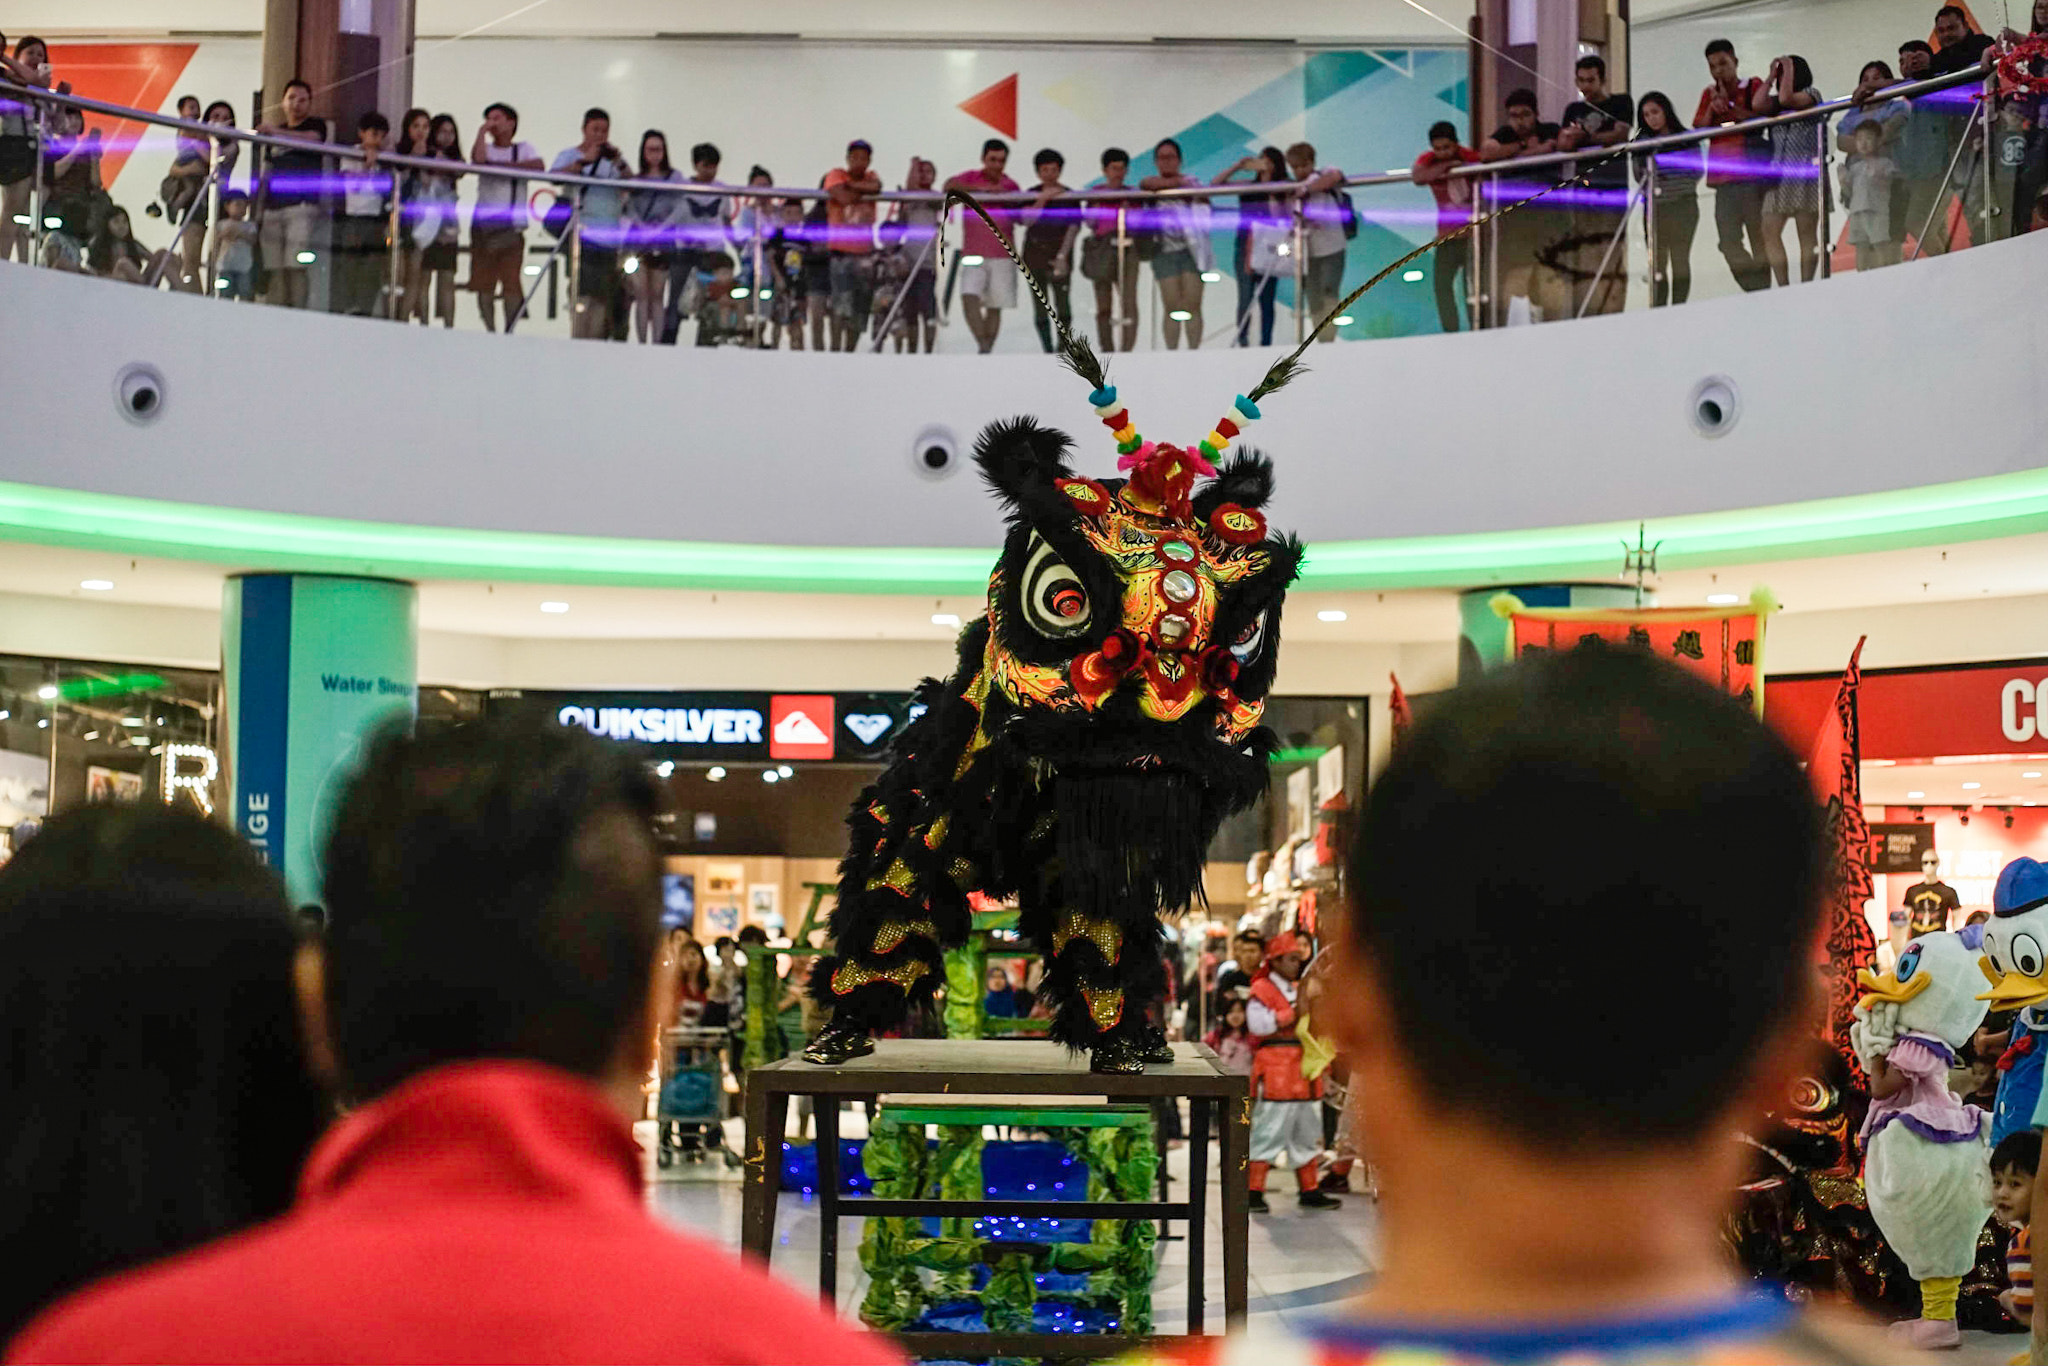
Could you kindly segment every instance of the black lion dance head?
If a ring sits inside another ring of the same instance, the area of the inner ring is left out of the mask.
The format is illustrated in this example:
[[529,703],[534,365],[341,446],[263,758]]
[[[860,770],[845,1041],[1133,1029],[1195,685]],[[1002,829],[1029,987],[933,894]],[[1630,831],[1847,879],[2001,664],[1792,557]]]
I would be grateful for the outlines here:
[[[1092,1052],[1095,1071],[1128,1072],[1172,1056],[1144,1013],[1166,990],[1160,917],[1200,900],[1206,848],[1225,818],[1252,805],[1264,790],[1275,736],[1260,721],[1276,667],[1282,599],[1302,566],[1302,544],[1269,531],[1263,511],[1273,492],[1272,464],[1258,453],[1222,454],[1244,425],[1260,417],[1257,401],[1298,374],[1301,348],[1283,359],[1192,449],[1143,439],[1088,345],[1062,330],[1066,363],[1094,387],[1091,402],[1118,442],[1120,479],[1087,479],[1068,465],[1069,437],[1024,417],[990,425],[977,441],[976,462],[1008,510],[1009,534],[988,585],[986,613],[962,631],[955,673],[919,687],[920,712],[899,738],[885,773],[855,801],[830,933],[835,951],[811,976],[812,996],[835,1013],[804,1056],[828,1064],[871,1051],[870,1033],[901,1021],[910,1002],[930,999],[943,980],[942,952],[970,933],[969,892],[1018,903],[1021,933],[1043,956],[1054,1039]],[[1405,257],[1345,300],[1340,310],[1409,259]]]

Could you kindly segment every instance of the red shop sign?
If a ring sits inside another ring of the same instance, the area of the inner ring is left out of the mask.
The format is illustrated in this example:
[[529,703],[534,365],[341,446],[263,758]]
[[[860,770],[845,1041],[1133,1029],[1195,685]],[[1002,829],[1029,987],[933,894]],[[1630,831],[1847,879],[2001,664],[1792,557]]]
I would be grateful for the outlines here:
[[[1859,697],[1862,758],[1908,760],[1967,755],[2048,754],[2048,660],[1863,672]],[[1765,692],[1765,716],[1800,754],[1807,752],[1839,683],[1839,675],[1770,677]]]

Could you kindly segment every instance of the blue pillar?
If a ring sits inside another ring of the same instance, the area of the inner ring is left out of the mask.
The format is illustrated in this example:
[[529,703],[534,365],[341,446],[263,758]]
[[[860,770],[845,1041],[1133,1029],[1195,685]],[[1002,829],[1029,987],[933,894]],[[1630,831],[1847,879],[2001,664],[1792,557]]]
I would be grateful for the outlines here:
[[[1506,585],[1468,590],[1460,595],[1461,638],[1459,648],[1459,680],[1463,682],[1488,669],[1499,667],[1510,659],[1510,624],[1493,611],[1491,601],[1501,593],[1511,594],[1529,608],[1622,608],[1634,606],[1636,591],[1632,584],[1600,583]],[[1645,592],[1644,606],[1654,605],[1654,595]]]
[[223,673],[226,701],[225,748],[235,827],[284,877],[295,906],[320,902],[320,852],[340,789],[352,772],[367,732],[396,716],[409,726],[417,708],[417,595],[415,585],[390,580],[295,574],[250,574],[228,579],[223,601]]

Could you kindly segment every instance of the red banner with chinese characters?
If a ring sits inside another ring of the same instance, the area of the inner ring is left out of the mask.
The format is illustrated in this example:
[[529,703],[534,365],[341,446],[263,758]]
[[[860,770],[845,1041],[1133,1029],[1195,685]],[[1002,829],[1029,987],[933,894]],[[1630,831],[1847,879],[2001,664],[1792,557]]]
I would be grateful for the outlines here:
[[1864,817],[1860,792],[1859,710],[1860,654],[1863,642],[1860,638],[1836,690],[1833,706],[1822,720],[1808,759],[1807,775],[1826,814],[1826,836],[1831,875],[1824,903],[1821,943],[1816,955],[1828,990],[1828,1039],[1844,1058],[1852,1082],[1860,1088],[1867,1084],[1848,1037],[1859,992],[1856,971],[1875,962],[1875,938],[1863,909],[1873,890],[1869,862],[1870,832]]
[[1510,622],[1512,651],[1516,659],[1532,651],[1567,650],[1594,639],[1612,646],[1644,649],[1686,668],[1745,701],[1761,715],[1763,703],[1763,650],[1767,617],[1777,604],[1761,589],[1746,603],[1723,607],[1587,608],[1529,608],[1507,593],[1493,600],[1495,611]]

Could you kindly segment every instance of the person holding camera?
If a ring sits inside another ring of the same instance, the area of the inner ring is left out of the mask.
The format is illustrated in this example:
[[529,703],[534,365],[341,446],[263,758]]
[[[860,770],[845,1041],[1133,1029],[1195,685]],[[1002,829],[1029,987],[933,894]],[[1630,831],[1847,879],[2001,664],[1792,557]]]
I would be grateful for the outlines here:
[[[623,190],[584,187],[580,189],[581,209],[574,228],[581,236],[577,278],[577,300],[572,319],[572,337],[579,339],[610,339],[613,319],[621,316],[622,276],[620,255],[626,194]],[[618,148],[609,141],[610,119],[604,108],[590,108],[583,117],[581,142],[557,155],[550,169],[605,180],[629,181],[635,173]]]

